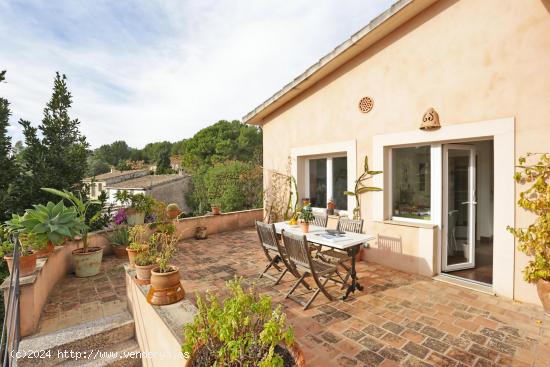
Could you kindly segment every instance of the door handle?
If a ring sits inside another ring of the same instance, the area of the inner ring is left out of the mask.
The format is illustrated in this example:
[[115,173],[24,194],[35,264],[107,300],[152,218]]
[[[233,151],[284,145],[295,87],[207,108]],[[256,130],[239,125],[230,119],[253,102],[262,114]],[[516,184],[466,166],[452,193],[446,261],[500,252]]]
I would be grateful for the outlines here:
[[472,203],[470,204],[474,205],[477,205],[477,201],[471,201],[473,202],[467,201],[465,202],[460,203],[463,205],[468,204]]

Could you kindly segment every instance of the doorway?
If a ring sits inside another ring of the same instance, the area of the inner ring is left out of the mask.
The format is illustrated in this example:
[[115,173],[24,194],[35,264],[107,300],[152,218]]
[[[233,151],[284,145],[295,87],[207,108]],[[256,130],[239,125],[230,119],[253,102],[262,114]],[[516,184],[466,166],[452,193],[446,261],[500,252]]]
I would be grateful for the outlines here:
[[494,193],[493,140],[488,140],[459,144],[443,144],[443,212],[442,263],[442,272],[450,275],[485,284],[492,285],[493,281],[493,215]]

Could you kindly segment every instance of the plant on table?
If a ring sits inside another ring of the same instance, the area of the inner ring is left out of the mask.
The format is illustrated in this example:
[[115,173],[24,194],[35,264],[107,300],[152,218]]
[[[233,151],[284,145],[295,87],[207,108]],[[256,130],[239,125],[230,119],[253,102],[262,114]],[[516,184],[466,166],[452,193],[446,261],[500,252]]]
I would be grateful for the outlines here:
[[534,222],[526,228],[513,228],[508,225],[507,229],[519,240],[518,250],[533,258],[528,264],[523,271],[525,281],[537,284],[538,293],[546,312],[550,315],[550,154],[537,154],[529,153],[525,156],[520,157],[514,179],[519,185],[528,185],[527,189],[521,193],[517,205],[530,212],[536,216]]
[[73,252],[73,257],[75,264],[75,273],[77,277],[87,277],[97,275],[100,270],[103,252],[101,247],[89,247],[88,240],[88,234],[90,227],[87,218],[88,212],[92,206],[102,203],[97,200],[84,200],[81,193],[75,194],[66,190],[63,191],[51,188],[42,188],[42,190],[54,195],[56,195],[68,201],[74,210],[80,223],[80,229],[82,240],[82,248],[75,249]]
[[298,350],[295,346],[292,328],[286,326],[286,318],[281,305],[273,308],[271,298],[264,295],[260,296],[253,287],[244,290],[240,279],[235,279],[226,283],[231,295],[222,300],[208,292],[204,298],[197,294],[197,305],[198,311],[193,322],[184,327],[184,343],[181,351],[190,356],[188,365],[192,367],[203,366],[258,366],[262,367],[289,366],[293,362],[300,366],[303,361],[297,354]]
[[310,222],[314,221],[314,217],[315,218],[313,214],[311,205],[308,204],[303,207],[298,213],[298,218],[300,219],[301,223],[302,231],[307,234],[309,230],[309,226]]
[[360,198],[361,194],[369,192],[375,192],[382,191],[382,188],[370,186],[366,186],[365,183],[366,181],[371,179],[375,176],[383,173],[383,171],[373,171],[369,170],[368,160],[368,156],[365,156],[364,163],[364,171],[362,175],[355,181],[354,191],[345,191],[344,194],[350,196],[354,196],[356,200],[356,206],[353,210],[353,219],[357,220],[361,219],[361,209]]

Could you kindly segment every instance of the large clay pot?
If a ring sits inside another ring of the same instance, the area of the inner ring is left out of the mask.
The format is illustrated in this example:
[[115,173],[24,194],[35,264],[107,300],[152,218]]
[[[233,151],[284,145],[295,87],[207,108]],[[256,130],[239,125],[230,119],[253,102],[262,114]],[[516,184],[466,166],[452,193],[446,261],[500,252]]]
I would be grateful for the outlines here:
[[151,277],[151,270],[157,266],[158,265],[154,264],[142,266],[135,264],[136,273],[137,279],[142,280],[149,281]]
[[151,285],[154,289],[159,290],[168,289],[176,287],[180,284],[180,277],[179,268],[175,266],[170,267],[174,270],[169,272],[163,273],[159,272],[158,266],[155,266],[155,268],[151,270],[151,275],[150,282],[151,280]]
[[207,237],[207,227],[201,226],[195,228],[195,238],[198,239],[206,239]]
[[303,233],[308,233],[309,231],[309,223],[302,222],[301,224],[300,222],[301,229]]
[[49,240],[47,244],[44,248],[37,251],[36,250],[36,254],[37,258],[44,258],[48,257],[54,252],[55,248],[54,244],[50,241]]
[[127,224],[130,226],[139,225],[144,223],[145,215],[145,214],[146,213],[137,211],[134,209],[128,209],[126,210],[127,220]]
[[[19,258],[19,268],[20,278],[23,277],[28,276],[33,274],[36,267],[36,263],[37,257],[34,252],[29,255],[21,256]],[[13,270],[13,255],[7,255],[3,257],[8,266],[9,273],[11,274]]]
[[83,247],[72,251],[75,268],[75,275],[78,277],[90,277],[96,275],[100,272],[103,252],[102,248],[98,247],[89,247],[87,252],[85,253]]
[[[275,348],[285,349],[289,352],[292,357],[294,361],[294,366],[299,367],[306,367],[305,358],[300,348],[295,341],[291,347],[287,346],[286,344],[282,343]],[[197,351],[201,349],[203,346],[202,344],[193,348],[193,353],[189,357],[186,362],[185,367],[196,367],[196,361]],[[287,367],[286,363],[283,367]]]
[[544,310],[547,315],[550,316],[550,281],[540,279],[537,283],[537,289],[538,295],[541,300],[543,307]]
[[129,258],[127,250],[127,246],[111,244],[111,246],[115,255],[118,259],[123,259],[127,260]]

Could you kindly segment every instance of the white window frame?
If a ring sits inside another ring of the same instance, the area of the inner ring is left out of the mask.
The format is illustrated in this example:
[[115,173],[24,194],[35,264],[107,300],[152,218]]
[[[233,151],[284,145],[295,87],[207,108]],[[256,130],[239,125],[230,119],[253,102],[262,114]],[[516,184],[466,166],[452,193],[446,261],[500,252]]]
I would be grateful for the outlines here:
[[[333,186],[333,158],[347,158],[346,154],[339,153],[341,154],[324,155],[304,158],[304,172],[304,186],[305,184],[304,191],[305,198],[311,198],[310,187],[311,180],[310,182],[309,168],[311,160],[322,159],[326,159],[326,181],[327,179],[326,186],[326,202],[328,203],[330,199],[334,197]],[[349,207],[345,210],[336,208],[335,211],[339,213],[342,212],[347,212],[351,209]],[[316,207],[312,207],[314,211],[316,210],[319,211],[327,208]],[[349,200],[348,203],[349,206]]]
[[[394,221],[425,224],[438,224],[437,216],[440,211],[441,205],[441,196],[440,192],[441,182],[439,167],[441,167],[442,161],[441,155],[442,153],[442,144],[423,143],[425,144],[408,144],[392,146],[387,148],[387,162],[388,182],[385,186],[388,193],[388,200],[386,200],[386,208],[387,218]],[[430,147],[430,220],[402,217],[393,215],[393,149],[413,147],[421,147],[426,146]]]
[[[353,191],[357,175],[357,162],[356,141],[353,140],[302,147],[298,147],[291,149],[291,172],[298,182],[298,190],[300,193],[300,197],[305,197],[305,187],[309,189],[309,185],[305,186],[306,179],[309,183],[309,172],[305,172],[305,168],[301,173],[299,167],[308,166],[310,164],[305,164],[306,159],[318,157],[323,158],[327,156],[347,156],[347,191]],[[348,211],[341,210],[337,212],[341,215],[346,215],[352,212],[356,204],[354,196],[348,196]],[[332,179],[330,184],[332,185]],[[328,186],[327,191],[328,194]]]

